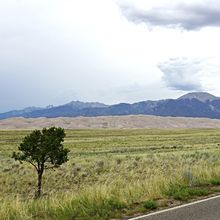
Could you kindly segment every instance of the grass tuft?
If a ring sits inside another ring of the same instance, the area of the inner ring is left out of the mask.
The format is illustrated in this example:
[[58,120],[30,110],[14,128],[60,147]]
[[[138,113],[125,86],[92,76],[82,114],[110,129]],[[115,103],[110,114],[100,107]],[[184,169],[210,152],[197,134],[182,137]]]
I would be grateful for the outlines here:
[[143,205],[144,207],[145,208],[151,210],[153,210],[157,208],[157,205],[155,201],[149,200],[147,201],[145,201]]

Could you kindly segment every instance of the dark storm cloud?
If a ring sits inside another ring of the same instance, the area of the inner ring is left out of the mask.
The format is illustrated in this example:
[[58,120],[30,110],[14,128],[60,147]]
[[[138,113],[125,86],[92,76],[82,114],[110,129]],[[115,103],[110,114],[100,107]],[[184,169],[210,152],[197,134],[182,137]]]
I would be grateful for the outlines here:
[[167,87],[168,87],[174,90],[187,91],[202,91],[203,89],[201,84],[200,81],[201,61],[188,61],[190,60],[183,58],[179,58],[181,59],[171,59],[166,62],[159,64],[158,67],[163,73],[163,81],[166,83]]
[[195,30],[200,29],[204,27],[220,27],[220,3],[216,1],[211,1],[207,2],[201,1],[200,3],[184,4],[184,3],[172,5],[170,4],[162,7],[153,7],[149,10],[140,9],[131,4],[124,4],[120,5],[123,14],[127,19],[136,23],[145,23],[149,25],[156,26],[160,26],[171,27],[175,28],[178,27],[187,30]]

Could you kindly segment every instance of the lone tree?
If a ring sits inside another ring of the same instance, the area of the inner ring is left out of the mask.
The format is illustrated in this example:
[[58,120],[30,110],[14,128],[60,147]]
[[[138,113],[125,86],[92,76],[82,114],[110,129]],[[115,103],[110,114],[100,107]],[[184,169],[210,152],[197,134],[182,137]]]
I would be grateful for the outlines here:
[[16,160],[20,161],[21,163],[24,161],[30,163],[36,169],[38,177],[38,185],[36,193],[36,198],[39,198],[41,195],[42,181],[42,177],[45,169],[49,169],[58,167],[62,164],[68,161],[68,157],[69,149],[63,147],[63,143],[65,135],[64,129],[60,128],[53,127],[49,128],[45,128],[41,131],[39,130],[35,130],[24,138],[22,142],[18,148],[20,152],[16,153],[15,151],[12,156]]

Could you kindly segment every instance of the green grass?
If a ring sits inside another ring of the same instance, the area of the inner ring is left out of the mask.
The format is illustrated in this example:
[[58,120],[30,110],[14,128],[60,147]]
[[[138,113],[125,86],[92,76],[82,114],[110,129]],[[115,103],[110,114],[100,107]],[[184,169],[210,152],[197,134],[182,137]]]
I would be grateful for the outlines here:
[[220,185],[220,179],[211,179],[210,182],[212,185]]
[[147,201],[145,201],[143,205],[144,207],[145,208],[151,210],[158,208],[157,207],[157,205],[155,201],[149,200]]
[[191,188],[187,186],[181,185],[171,185],[167,193],[168,196],[177,200],[187,201],[188,200],[195,197],[206,196],[211,193],[210,192],[207,188]]
[[220,185],[220,130],[214,129],[163,130],[145,129],[124,129],[112,130],[108,129],[98,130],[68,130],[64,145],[70,149],[69,161],[56,170],[47,170],[43,177],[43,197],[39,200],[33,200],[36,187],[36,173],[32,166],[27,164],[20,164],[11,158],[12,152],[16,150],[23,137],[30,131],[0,131],[0,219],[5,220],[27,220],[31,219],[42,220],[58,220],[62,219],[70,220],[74,219],[83,220],[99,220],[117,218],[135,213],[145,212],[155,208],[161,199],[171,199],[184,201],[189,199],[207,195],[213,192],[211,187]]

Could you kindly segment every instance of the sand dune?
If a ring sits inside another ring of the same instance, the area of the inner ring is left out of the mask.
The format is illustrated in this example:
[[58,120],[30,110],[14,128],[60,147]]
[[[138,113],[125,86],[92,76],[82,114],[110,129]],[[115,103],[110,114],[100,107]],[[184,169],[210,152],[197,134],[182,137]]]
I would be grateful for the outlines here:
[[90,117],[83,117],[69,118],[65,117],[55,118],[13,118],[2,120],[0,120],[0,129],[30,129],[46,127],[55,126],[59,126],[68,129],[76,129],[99,128],[220,128],[220,120],[215,119],[199,118],[170,117],[149,116],[145,115],[131,115],[129,116],[112,116]]

